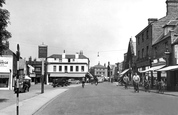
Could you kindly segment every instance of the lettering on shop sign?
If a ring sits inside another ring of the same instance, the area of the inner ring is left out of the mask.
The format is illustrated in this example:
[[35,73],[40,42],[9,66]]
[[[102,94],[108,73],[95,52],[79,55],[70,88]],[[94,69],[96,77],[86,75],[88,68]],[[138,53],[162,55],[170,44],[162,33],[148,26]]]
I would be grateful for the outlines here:
[[0,60],[0,66],[5,66],[5,64],[8,64],[8,61]]

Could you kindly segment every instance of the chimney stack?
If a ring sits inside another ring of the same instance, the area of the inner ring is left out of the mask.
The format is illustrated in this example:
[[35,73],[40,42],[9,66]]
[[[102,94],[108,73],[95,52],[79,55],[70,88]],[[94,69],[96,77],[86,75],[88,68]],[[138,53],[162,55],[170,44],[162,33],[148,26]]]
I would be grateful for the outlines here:
[[65,51],[64,49],[62,56],[63,59],[65,59]]
[[148,24],[150,24],[156,21],[158,21],[158,19],[156,18],[149,18],[148,20]]
[[167,0],[166,3],[167,7],[167,11],[166,15],[177,15],[178,11],[178,0]]

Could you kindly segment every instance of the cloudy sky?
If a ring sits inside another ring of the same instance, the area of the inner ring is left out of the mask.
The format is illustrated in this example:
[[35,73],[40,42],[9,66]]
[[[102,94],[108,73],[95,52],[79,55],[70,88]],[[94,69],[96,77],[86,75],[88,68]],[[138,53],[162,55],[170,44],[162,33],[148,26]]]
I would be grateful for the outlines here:
[[[166,5],[165,0],[6,0],[6,5],[3,7],[10,11],[10,20],[11,24],[7,28],[12,34],[12,38],[9,39],[10,43],[10,49],[15,52],[17,44],[20,44],[21,57],[28,59],[31,55],[33,59],[38,57],[38,45],[44,44],[48,45],[48,56],[55,54],[61,54],[65,50],[67,54],[74,54],[82,50],[85,56],[89,58],[91,62],[91,66],[97,64],[99,60],[101,64],[107,63],[109,60],[111,64],[123,61],[123,56],[127,51],[128,43],[131,36],[134,42],[135,40],[135,35],[141,31],[148,23],[147,18],[161,18],[166,15]],[[99,58],[97,56],[99,51]]]

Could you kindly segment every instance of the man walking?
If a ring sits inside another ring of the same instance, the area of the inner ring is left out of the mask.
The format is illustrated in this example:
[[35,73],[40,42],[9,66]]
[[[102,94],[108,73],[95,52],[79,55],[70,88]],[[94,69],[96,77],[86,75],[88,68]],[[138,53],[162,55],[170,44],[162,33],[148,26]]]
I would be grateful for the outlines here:
[[139,74],[138,76],[136,72],[135,75],[133,77],[134,90],[135,92],[139,92],[139,85],[140,79]]
[[123,80],[125,83],[125,89],[127,89],[128,88],[129,78],[126,74],[123,79]]

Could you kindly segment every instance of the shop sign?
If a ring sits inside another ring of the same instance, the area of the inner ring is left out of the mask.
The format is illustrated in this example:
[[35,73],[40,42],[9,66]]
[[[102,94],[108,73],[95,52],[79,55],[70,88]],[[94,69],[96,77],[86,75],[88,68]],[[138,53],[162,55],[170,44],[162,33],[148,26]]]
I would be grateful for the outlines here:
[[0,74],[0,78],[9,78],[9,75],[8,74],[4,75],[6,74]]
[[40,47],[39,45],[38,52],[38,57],[41,58],[47,58],[47,46],[45,45],[41,45]]
[[174,48],[174,53],[176,61],[176,64],[178,64],[178,45],[175,45]]
[[1,70],[8,69],[6,70],[12,69],[12,57],[0,57],[0,68]]

